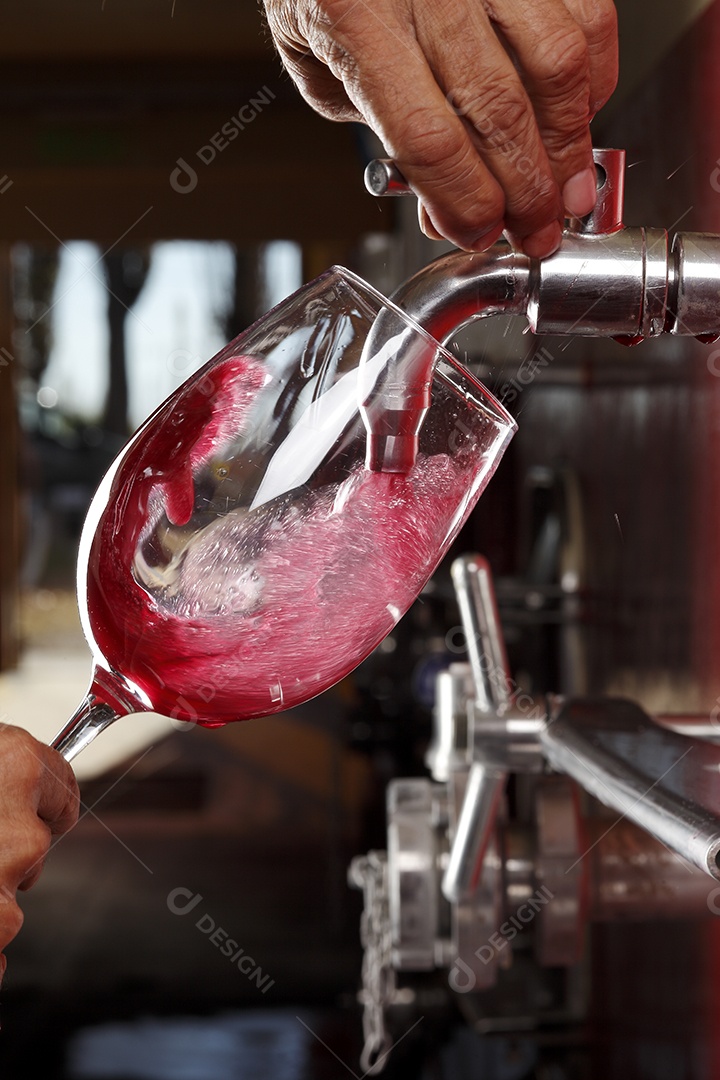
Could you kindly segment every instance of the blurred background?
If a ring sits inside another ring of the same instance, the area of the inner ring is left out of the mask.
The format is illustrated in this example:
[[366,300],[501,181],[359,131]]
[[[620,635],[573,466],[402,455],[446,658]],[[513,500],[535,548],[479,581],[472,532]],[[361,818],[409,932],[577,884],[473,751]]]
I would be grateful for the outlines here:
[[[443,249],[417,232],[414,200],[375,200],[363,190],[362,169],[379,148],[362,128],[322,121],[303,103],[280,67],[254,3],[178,0],[28,0],[2,6],[0,148],[0,718],[50,740],[84,695],[91,667],[75,604],[75,559],[83,516],[102,474],[133,430],[184,379],[270,306],[335,262],[347,265],[387,293]],[[295,712],[214,731],[185,730],[150,715],[120,722],[77,760],[84,807],[79,826],[53,849],[41,881],[23,900],[27,924],[12,947],[0,1002],[2,1078],[184,1080],[316,1080],[362,1074],[360,899],[345,883],[352,855],[385,845],[385,785],[393,777],[423,775],[436,672],[458,656],[447,633],[459,620],[445,566],[392,636],[343,684]],[[660,340],[630,351],[611,341],[530,340],[519,323],[497,320],[458,335],[457,351],[519,417],[520,431],[454,550],[484,552],[495,574],[512,667],[520,684],[533,691],[627,694],[652,711],[712,711],[719,699],[719,354],[690,339]],[[389,1078],[715,1078],[720,1058],[720,936],[705,920],[597,928],[560,1004],[528,1003],[522,1019],[507,1020],[501,1003],[462,1012],[442,975],[427,978],[386,1073]],[[595,144],[627,148],[626,223],[720,233],[720,1],[619,0],[623,70],[617,95],[595,122]],[[220,927],[235,948],[226,956],[209,938]],[[527,368],[542,345],[549,360]]]

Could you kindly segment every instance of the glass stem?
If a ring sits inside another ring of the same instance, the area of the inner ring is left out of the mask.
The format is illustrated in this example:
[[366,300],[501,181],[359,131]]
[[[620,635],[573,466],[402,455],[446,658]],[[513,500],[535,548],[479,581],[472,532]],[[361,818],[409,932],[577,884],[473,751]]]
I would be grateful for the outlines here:
[[60,753],[67,761],[71,761],[79,752],[92,742],[97,735],[122,715],[91,691],[86,696],[67,724],[58,734],[52,742],[52,747]]

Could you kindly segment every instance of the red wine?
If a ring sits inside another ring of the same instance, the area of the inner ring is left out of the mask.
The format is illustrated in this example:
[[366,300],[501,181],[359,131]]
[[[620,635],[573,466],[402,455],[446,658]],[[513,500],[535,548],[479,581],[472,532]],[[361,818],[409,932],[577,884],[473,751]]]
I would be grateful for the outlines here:
[[85,627],[98,663],[148,709],[211,726],[277,712],[318,694],[345,676],[379,644],[414,600],[476,499],[478,464],[461,453],[422,453],[408,475],[373,474],[357,464],[345,479],[331,467],[309,486],[253,509],[238,494],[259,481],[262,447],[252,447],[251,433],[269,376],[266,367],[250,358],[234,356],[215,363],[210,374],[190,384],[160,410],[133,439],[107,483],[107,498],[87,528],[97,525],[88,556]]

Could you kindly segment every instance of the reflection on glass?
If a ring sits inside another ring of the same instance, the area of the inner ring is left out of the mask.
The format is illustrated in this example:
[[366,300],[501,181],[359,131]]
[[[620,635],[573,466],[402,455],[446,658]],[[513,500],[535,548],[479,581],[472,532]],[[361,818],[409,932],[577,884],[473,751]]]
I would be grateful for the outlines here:
[[[81,543],[79,591],[84,627],[96,664],[90,693],[62,737],[68,757],[84,744],[82,735],[126,712],[148,709],[210,726],[276,712],[311,698],[344,677],[389,633],[428,580],[486,484],[515,428],[512,419],[453,358],[397,310],[398,336],[417,335],[419,346],[437,355],[431,406],[422,428],[418,458],[408,474],[385,474],[365,469],[366,432],[358,408],[361,354],[371,326],[388,301],[346,271],[334,269],[303,288],[235,340],[190,379],[143,426],[109,471],[92,505]],[[394,350],[392,333],[362,367],[362,398],[366,398]]]

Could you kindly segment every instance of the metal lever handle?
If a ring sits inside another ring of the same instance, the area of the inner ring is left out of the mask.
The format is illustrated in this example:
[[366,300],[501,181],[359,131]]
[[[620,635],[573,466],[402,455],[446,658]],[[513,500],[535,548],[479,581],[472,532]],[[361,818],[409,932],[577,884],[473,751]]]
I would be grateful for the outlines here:
[[[474,715],[476,734],[482,736],[482,717],[495,718],[510,701],[508,666],[490,567],[486,560],[477,555],[460,557],[452,563],[451,572],[457,596],[475,688]],[[442,886],[443,895],[451,902],[457,903],[470,898],[475,893],[481,876],[484,858],[492,835],[507,776],[507,769],[491,762],[474,760],[471,766]]]
[[663,729],[649,718],[639,706],[629,701],[612,699],[588,700],[557,701],[539,737],[543,753],[550,765],[573,778],[592,795],[618,812],[621,818],[629,818],[687,860],[720,881],[720,746]]
[[478,554],[457,558],[450,568],[458,603],[476,692],[475,703],[478,711],[494,714],[509,703],[509,669],[491,572],[488,562]]
[[365,169],[364,178],[365,186],[369,193],[377,197],[405,195],[414,195],[413,191],[395,162],[390,159],[372,159]]
[[[620,149],[600,149],[592,150],[595,164],[598,201],[593,211],[584,218],[573,222],[573,231],[589,234],[606,234],[622,228],[625,158],[625,151]],[[371,160],[365,170],[364,181],[369,193],[377,197],[408,195],[414,194],[404,175],[392,159],[380,158]]]
[[496,822],[497,814],[507,778],[507,772],[475,761],[470,770],[460,813],[457,823],[441,888],[444,896],[451,904],[472,900],[482,877],[483,865]]

